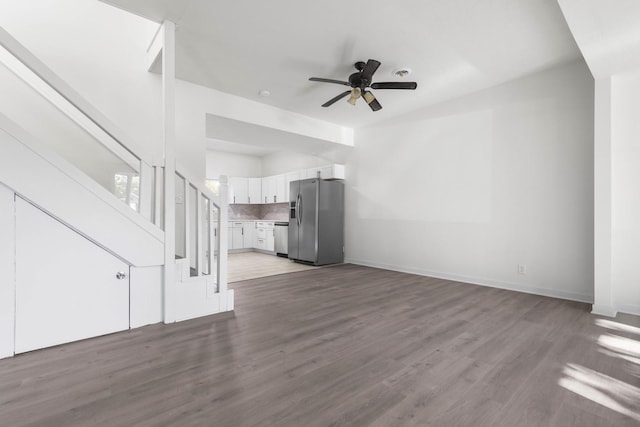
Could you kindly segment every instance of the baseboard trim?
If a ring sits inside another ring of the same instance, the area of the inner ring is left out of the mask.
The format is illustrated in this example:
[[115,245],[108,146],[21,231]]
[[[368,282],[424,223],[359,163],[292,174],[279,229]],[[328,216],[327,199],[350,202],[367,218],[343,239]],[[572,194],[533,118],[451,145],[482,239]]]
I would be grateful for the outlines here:
[[484,278],[479,278],[426,270],[418,268],[394,265],[350,258],[346,258],[344,262],[359,265],[425,276],[477,285],[532,294],[556,298],[586,303],[593,303],[593,296],[570,292],[527,286]]
[[593,303],[595,304],[592,304],[592,308],[591,313],[595,315],[598,315],[612,318],[616,317],[616,316],[618,312],[613,306],[602,305]]
[[617,312],[620,313],[630,314],[633,315],[640,316],[640,306],[636,305],[626,304],[618,304],[620,305],[616,305]]

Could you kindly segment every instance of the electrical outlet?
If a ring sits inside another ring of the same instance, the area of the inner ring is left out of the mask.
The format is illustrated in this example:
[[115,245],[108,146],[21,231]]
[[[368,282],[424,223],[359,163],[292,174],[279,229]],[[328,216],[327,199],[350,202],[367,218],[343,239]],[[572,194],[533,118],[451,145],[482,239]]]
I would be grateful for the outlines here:
[[526,265],[522,264],[518,264],[517,268],[518,274],[523,275],[525,275],[527,271],[527,269]]

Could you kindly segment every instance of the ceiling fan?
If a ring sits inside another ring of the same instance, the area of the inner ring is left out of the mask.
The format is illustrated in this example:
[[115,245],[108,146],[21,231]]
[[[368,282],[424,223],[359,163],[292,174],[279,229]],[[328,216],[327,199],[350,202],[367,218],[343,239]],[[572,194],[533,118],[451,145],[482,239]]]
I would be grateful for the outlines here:
[[355,105],[358,98],[362,97],[373,111],[379,111],[382,107],[375,97],[367,88],[376,89],[397,89],[414,90],[418,87],[416,82],[382,82],[372,83],[372,77],[381,64],[378,60],[370,59],[365,63],[361,61],[355,63],[354,66],[358,71],[350,75],[347,82],[338,80],[314,77],[309,78],[310,81],[333,83],[347,86],[351,86],[351,89],[344,92],[331,99],[322,105],[322,107],[327,107],[350,94],[348,101],[351,105]]

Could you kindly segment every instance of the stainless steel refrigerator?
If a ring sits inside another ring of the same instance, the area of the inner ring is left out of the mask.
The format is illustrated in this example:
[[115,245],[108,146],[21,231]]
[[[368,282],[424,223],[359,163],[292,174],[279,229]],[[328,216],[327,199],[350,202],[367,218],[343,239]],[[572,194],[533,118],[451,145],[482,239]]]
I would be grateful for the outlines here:
[[290,182],[290,203],[288,250],[288,257],[296,261],[318,265],[342,263],[344,259],[344,182],[337,180],[322,180],[320,177]]

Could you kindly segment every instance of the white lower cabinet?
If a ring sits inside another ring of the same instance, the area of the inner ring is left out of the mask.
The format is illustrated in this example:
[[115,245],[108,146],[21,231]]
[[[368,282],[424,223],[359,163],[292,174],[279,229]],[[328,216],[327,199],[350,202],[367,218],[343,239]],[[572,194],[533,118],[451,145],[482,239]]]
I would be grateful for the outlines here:
[[230,221],[228,229],[228,249],[256,249],[272,253],[275,249],[274,244],[275,237],[274,232],[274,221]]
[[229,223],[228,244],[228,249],[240,249],[244,248],[243,226],[243,222],[234,221]]
[[243,235],[243,248],[253,248],[253,239],[255,224],[253,221],[248,221],[243,223],[242,229]]
[[257,249],[270,252],[274,252],[274,221],[257,221],[256,225],[254,241],[254,247]]
[[274,243],[275,239],[274,232],[275,234],[274,228],[272,228],[266,230],[266,250],[271,252],[275,251]]

